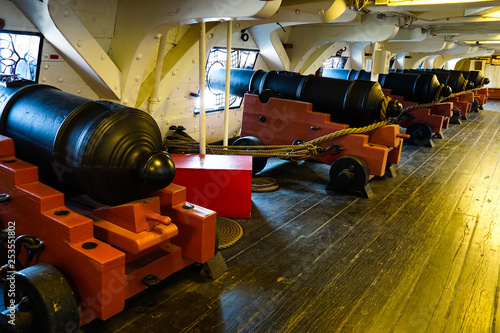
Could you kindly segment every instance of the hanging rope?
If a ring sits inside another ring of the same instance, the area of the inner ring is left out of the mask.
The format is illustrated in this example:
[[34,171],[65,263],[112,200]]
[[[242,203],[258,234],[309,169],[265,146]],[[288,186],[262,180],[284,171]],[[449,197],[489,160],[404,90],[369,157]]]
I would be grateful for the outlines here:
[[[420,104],[413,105],[403,109],[400,114],[397,118],[399,118],[403,116],[409,112],[416,109],[423,108],[428,108],[438,104],[446,100],[455,98],[467,93],[473,92],[482,89],[483,87],[482,85],[479,87],[468,90],[466,90],[456,93],[450,95],[446,97],[439,97],[442,90],[444,86],[445,85],[441,84],[436,94],[435,100],[431,102]],[[468,85],[468,81],[466,80],[465,79],[464,88]]]
[[[319,144],[330,140],[337,137],[349,134],[358,134],[367,132],[386,125],[390,122],[390,119],[385,119],[387,114],[387,108],[391,97],[385,97],[381,105],[381,109],[380,113],[383,120],[360,128],[348,128],[331,133],[304,143],[297,145],[280,145],[258,146],[231,146],[207,145],[207,149],[211,154],[224,155],[238,155],[260,157],[276,157],[295,160],[303,160],[320,154],[326,151],[324,148],[319,146]],[[190,137],[183,140],[187,134],[183,134],[177,133],[177,135],[164,141],[163,149],[171,153],[199,153],[199,144]]]
[[[413,110],[421,108],[428,108],[438,104],[448,99],[452,99],[461,95],[481,89],[483,86],[453,94],[447,97],[439,97],[444,86],[442,83],[438,88],[434,101],[427,103],[414,105],[403,109],[397,118],[391,119],[387,118],[387,108],[391,97],[386,96],[382,102],[380,111],[381,121],[363,127],[355,128],[348,128],[333,132],[301,144],[297,145],[237,146],[207,145],[207,150],[210,154],[223,155],[233,155],[250,156],[266,158],[275,157],[294,160],[304,160],[322,154],[330,148],[324,148],[318,145],[338,137],[350,134],[359,134],[368,132],[384,126],[400,118]],[[200,150],[198,142],[182,131],[175,131],[172,136],[165,140],[162,148],[170,153],[185,153],[198,154]],[[464,87],[468,84],[465,82]]]

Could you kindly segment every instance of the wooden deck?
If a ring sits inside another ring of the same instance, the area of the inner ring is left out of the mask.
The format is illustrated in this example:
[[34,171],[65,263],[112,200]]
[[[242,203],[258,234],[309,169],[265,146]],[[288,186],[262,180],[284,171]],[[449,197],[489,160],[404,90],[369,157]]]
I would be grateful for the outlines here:
[[277,178],[281,186],[280,191],[269,193],[253,193],[252,219],[238,220],[244,229],[244,237],[232,247],[221,251],[230,270],[215,281],[198,274],[196,267],[189,267],[127,302],[125,311],[104,322],[95,321],[81,330],[88,333],[111,332],[131,333],[142,332],[369,332],[499,332],[498,311],[500,260],[500,101],[490,101],[481,113],[472,115],[461,125],[453,125],[444,132],[445,139],[435,140],[435,148],[404,146],[401,164],[396,166],[397,177],[393,178],[375,179],[371,182],[375,195],[369,199],[348,195],[325,193],[329,167],[319,163],[273,160],[262,175]]

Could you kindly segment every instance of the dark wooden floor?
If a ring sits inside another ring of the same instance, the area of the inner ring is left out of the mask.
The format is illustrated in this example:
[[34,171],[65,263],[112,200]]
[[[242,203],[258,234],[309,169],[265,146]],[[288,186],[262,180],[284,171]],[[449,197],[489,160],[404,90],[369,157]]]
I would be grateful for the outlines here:
[[279,191],[270,193],[253,193],[252,219],[238,220],[244,229],[244,237],[230,249],[221,250],[230,270],[215,281],[199,275],[193,266],[169,277],[159,285],[126,302],[126,310],[106,322],[96,321],[83,328],[85,332],[338,332],[500,332],[498,312],[500,252],[500,111],[500,101],[490,101],[481,113],[473,115],[461,125],[453,125],[444,133],[445,139],[436,140],[434,148],[404,146],[401,163],[396,166],[397,178],[376,179],[371,182],[375,195],[369,199],[348,195],[325,193],[329,167],[322,164],[273,160],[263,175],[276,178],[282,187]]

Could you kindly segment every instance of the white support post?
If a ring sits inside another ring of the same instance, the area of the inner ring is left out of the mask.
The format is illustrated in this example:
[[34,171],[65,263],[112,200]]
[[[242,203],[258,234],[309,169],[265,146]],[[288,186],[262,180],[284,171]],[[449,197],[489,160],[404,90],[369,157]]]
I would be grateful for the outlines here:
[[223,145],[226,146],[228,145],[229,128],[229,112],[230,90],[230,82],[231,60],[232,34],[232,21],[227,21],[227,29],[226,64],[225,92],[224,117],[224,126]]
[[148,107],[148,111],[151,115],[156,111],[158,103],[159,89],[161,79],[163,60],[165,53],[167,34],[165,33],[161,35],[158,35],[154,38],[160,39],[155,72],[155,78],[152,92]]
[[199,58],[199,78],[200,100],[199,127],[199,132],[200,154],[205,155],[206,153],[206,119],[205,96],[205,91],[206,79],[205,75],[206,55],[206,26],[205,22],[201,22],[200,25]]

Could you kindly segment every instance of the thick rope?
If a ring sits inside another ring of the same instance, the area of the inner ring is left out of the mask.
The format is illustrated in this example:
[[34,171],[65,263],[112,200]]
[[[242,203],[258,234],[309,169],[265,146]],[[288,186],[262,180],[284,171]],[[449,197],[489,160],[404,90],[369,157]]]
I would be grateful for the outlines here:
[[[409,112],[416,109],[423,108],[428,108],[438,104],[446,100],[455,98],[467,93],[472,92],[479,90],[483,88],[483,86],[479,86],[481,87],[474,88],[466,91],[465,90],[457,93],[451,94],[450,96],[444,97],[439,97],[440,93],[440,89],[437,90],[439,90],[439,94],[436,94],[436,99],[433,101],[426,103],[413,105],[403,109],[398,117],[399,118],[403,116]],[[466,87],[468,83],[467,79],[465,83],[464,82],[464,87]]]
[[386,95],[381,104],[380,114],[380,118],[381,120],[385,120],[387,117],[387,111],[388,105],[391,99],[391,98],[387,96]]
[[[242,146],[233,146],[207,145],[207,149],[211,154],[222,155],[236,155],[260,157],[266,158],[273,157],[296,160],[303,160],[323,153],[325,149],[318,145],[338,137],[350,134],[359,134],[368,132],[384,126],[395,120],[387,118],[387,108],[390,101],[390,97],[386,96],[381,103],[380,117],[381,121],[363,127],[355,128],[348,128],[333,132],[301,144],[297,145]],[[177,134],[171,139],[165,140],[163,146],[165,150],[171,153],[191,153],[195,154],[199,153],[199,143],[185,134]],[[439,97],[444,86],[442,83],[438,88],[434,101],[427,103],[414,105],[403,109],[396,119],[401,117],[413,110],[420,108],[428,108],[438,104],[445,100],[457,97],[463,94],[473,91],[481,89],[483,86],[453,94],[447,97]]]
[[252,178],[252,192],[262,193],[275,191],[279,189],[279,185],[277,181],[275,179],[268,177],[254,177],[256,178]]
[[[386,119],[387,109],[391,97],[385,97],[382,102],[380,112],[382,121],[359,128],[346,128],[323,136],[298,145],[284,145],[262,146],[233,146],[207,145],[207,149],[211,154],[222,155],[238,155],[260,157],[276,157],[295,160],[303,160],[321,154],[325,150],[319,144],[330,140],[337,137],[349,134],[358,134],[368,132],[388,124],[390,120]],[[181,134],[172,140],[168,139],[164,141],[164,149],[170,152],[194,153],[199,153],[199,144],[195,141],[177,141],[176,138],[181,138]]]
[[435,95],[434,100],[438,100],[440,97],[441,93],[445,86],[444,84],[440,84],[437,90]]
[[235,244],[243,235],[243,229],[240,224],[233,220],[225,217],[217,216],[216,219],[216,227],[219,239],[218,249],[223,249],[231,246]]
[[[207,146],[208,151],[212,154],[223,155],[236,155],[260,157],[278,157],[287,159],[300,160],[306,159],[323,153],[323,149],[316,145],[343,135],[364,133],[375,129],[384,126],[389,123],[389,119],[376,123],[360,128],[349,128],[334,132],[324,136],[299,145],[273,146]],[[164,147],[169,152],[180,150],[183,153],[199,153],[199,143],[177,142],[166,140]]]
[[468,80],[464,80],[464,82],[463,86],[461,90],[464,91],[465,91],[468,85],[469,81]]

